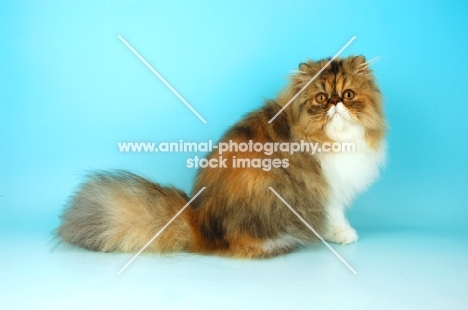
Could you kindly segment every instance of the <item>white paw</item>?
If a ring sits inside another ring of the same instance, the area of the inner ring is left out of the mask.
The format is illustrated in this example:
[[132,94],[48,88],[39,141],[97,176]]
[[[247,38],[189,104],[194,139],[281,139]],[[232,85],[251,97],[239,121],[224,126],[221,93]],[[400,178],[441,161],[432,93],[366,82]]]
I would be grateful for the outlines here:
[[331,225],[328,229],[326,234],[325,235],[325,239],[330,242],[344,245],[356,242],[358,240],[358,236],[355,230],[350,226],[349,225],[335,226]]

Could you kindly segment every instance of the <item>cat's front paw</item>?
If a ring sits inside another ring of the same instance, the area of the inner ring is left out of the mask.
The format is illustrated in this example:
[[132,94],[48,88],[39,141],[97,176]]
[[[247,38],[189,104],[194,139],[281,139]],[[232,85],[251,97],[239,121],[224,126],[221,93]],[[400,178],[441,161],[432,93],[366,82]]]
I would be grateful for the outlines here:
[[350,226],[349,225],[337,226],[331,225],[328,229],[326,234],[325,235],[325,239],[330,242],[344,245],[356,242],[358,240],[358,236],[355,230]]

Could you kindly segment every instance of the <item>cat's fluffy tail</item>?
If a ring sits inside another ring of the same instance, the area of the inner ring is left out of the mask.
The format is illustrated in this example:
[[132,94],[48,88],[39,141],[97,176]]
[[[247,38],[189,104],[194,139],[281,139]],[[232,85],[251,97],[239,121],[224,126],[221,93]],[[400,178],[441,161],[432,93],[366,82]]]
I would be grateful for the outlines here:
[[[109,252],[113,251],[126,252],[137,252],[189,201],[187,195],[181,191],[171,187],[163,187],[131,173],[122,171],[114,171],[112,172],[98,172],[90,175],[71,198],[61,217],[62,222],[55,232],[59,238],[71,244],[97,251]],[[192,240],[192,235],[187,217],[182,213],[149,245],[146,251],[155,252],[169,252],[189,250]]]

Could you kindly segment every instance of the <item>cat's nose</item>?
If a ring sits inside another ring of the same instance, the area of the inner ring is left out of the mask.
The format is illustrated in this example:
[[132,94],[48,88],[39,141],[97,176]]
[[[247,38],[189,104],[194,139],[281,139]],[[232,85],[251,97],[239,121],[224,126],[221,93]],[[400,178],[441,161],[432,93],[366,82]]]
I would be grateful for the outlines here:
[[330,97],[328,101],[328,103],[335,105],[340,102],[341,102],[341,98],[335,95],[335,96]]

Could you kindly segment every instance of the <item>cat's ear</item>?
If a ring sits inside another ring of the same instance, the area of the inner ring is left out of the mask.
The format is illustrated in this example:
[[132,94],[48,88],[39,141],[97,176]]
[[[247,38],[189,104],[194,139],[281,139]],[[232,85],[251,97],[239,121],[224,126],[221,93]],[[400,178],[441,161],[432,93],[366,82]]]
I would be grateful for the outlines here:
[[368,69],[368,64],[366,60],[365,56],[361,55],[357,56],[355,56],[352,60],[352,64],[354,69],[357,74],[364,75],[367,73]]
[[305,74],[309,73],[311,69],[312,60],[308,60],[307,62],[300,63],[298,67],[299,72]]
[[298,69],[300,70],[298,71],[302,71],[306,72],[305,71],[311,68],[310,67],[308,64],[303,62],[304,63],[300,63]]

